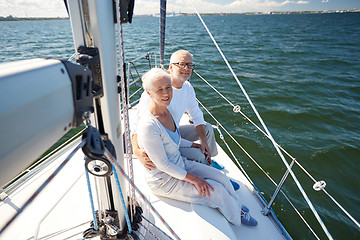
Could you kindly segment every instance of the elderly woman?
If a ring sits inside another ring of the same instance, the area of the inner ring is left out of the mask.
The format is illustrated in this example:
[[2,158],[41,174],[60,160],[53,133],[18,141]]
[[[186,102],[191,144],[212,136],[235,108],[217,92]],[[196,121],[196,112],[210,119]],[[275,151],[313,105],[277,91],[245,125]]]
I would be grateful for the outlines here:
[[175,125],[172,114],[172,109],[168,108],[172,97],[172,88],[170,75],[160,68],[153,68],[142,77],[144,90],[151,96],[151,102],[148,111],[144,112],[138,127],[138,136],[139,146],[145,149],[149,157],[156,165],[156,169],[146,171],[146,178],[149,185],[154,194],[187,202],[201,204],[213,208],[217,208],[225,217],[230,222],[235,225],[240,225],[257,226],[257,221],[248,214],[248,209],[240,204],[238,197],[234,190],[232,185],[226,175],[216,169],[197,162],[188,160],[180,155],[179,147],[199,147],[199,144],[193,143],[180,137],[178,126]]

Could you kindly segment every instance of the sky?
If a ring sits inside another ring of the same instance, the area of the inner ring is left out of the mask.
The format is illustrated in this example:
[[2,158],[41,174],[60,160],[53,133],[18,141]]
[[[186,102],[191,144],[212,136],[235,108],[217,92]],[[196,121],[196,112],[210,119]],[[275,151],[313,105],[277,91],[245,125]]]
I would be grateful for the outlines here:
[[[360,0],[171,0],[167,0],[167,11],[176,13],[180,12],[187,13],[192,13],[195,11],[189,1],[192,1],[198,12],[203,13],[231,13],[254,12],[285,11],[310,11],[337,10],[360,9]],[[0,16],[6,17],[10,15],[17,17],[66,17],[68,16],[62,0],[0,0]],[[159,12],[159,5],[160,0],[135,0],[135,15],[154,14]]]

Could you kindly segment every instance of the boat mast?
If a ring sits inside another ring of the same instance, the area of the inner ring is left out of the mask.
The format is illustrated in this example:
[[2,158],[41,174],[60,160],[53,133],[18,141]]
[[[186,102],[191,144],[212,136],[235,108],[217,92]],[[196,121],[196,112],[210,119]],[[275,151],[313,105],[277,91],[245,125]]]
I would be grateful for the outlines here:
[[[69,12],[76,52],[78,53],[77,60],[83,64],[88,61],[90,69],[92,70],[94,83],[93,90],[95,96],[94,101],[95,112],[90,118],[91,124],[97,128],[102,135],[106,134],[108,138],[114,146],[114,150],[118,163],[125,169],[127,169],[123,160],[123,146],[120,115],[120,105],[117,82],[118,77],[117,68],[118,66],[117,59],[113,1],[93,0],[68,0]],[[103,177],[95,177],[96,182],[99,208],[98,215],[100,219],[107,212],[115,212],[116,224],[121,232],[125,229],[125,219],[120,196],[114,175]],[[120,185],[123,193],[127,194],[127,185],[124,179],[120,178]],[[126,207],[127,205],[127,197],[124,197]]]

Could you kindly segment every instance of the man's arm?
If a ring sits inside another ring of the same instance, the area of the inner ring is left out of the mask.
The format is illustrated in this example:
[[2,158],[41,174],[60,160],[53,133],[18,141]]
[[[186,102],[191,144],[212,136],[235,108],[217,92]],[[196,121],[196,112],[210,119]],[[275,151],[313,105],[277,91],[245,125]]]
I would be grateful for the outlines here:
[[156,167],[149,157],[148,156],[144,149],[139,147],[138,144],[137,134],[133,134],[132,137],[132,144],[133,152],[135,155],[145,167],[146,168],[149,170],[156,169]]
[[210,148],[209,148],[206,134],[206,130],[205,125],[201,124],[196,126],[196,130],[200,138],[200,148],[203,154],[204,153],[206,157],[206,159],[209,163],[210,164],[212,163],[211,156]]
[[206,133],[205,122],[203,116],[203,114],[198,105],[196,98],[195,91],[191,84],[189,82],[185,82],[183,86],[188,96],[188,103],[186,109],[190,116],[190,118],[194,123],[197,132],[200,138],[200,147],[201,151],[205,154],[206,159],[209,163],[210,164],[212,163],[210,149],[208,145],[208,143]]

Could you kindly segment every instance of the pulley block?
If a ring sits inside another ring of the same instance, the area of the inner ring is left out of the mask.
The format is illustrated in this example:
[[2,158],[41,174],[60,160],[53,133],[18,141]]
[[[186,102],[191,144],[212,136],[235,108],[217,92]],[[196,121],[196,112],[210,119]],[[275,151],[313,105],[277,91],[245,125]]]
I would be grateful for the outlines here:
[[[85,162],[85,167],[88,172],[96,176],[103,177],[108,176],[112,174],[112,166],[109,160],[104,155],[105,150],[106,146],[112,154],[115,155],[115,150],[113,146],[109,140],[108,140],[106,135],[102,136],[98,130],[92,126],[88,126],[88,128],[84,131],[83,135],[83,139],[86,140],[86,144],[84,145],[82,149],[84,153],[88,158]],[[104,143],[103,139],[107,140]]]
[[93,175],[100,177],[104,177],[109,176],[112,174],[112,167],[111,163],[107,160],[103,159],[92,159],[88,158],[85,162],[85,167],[87,171]]

